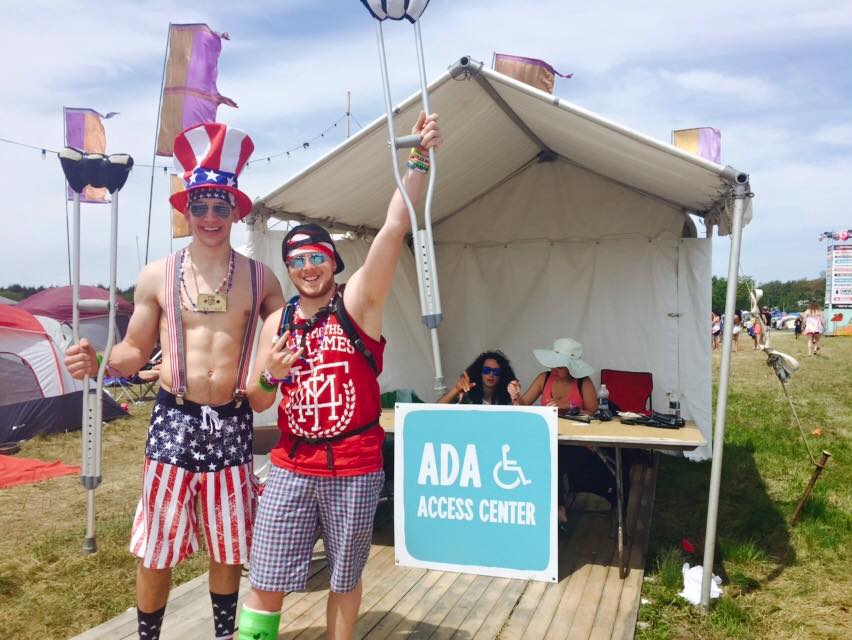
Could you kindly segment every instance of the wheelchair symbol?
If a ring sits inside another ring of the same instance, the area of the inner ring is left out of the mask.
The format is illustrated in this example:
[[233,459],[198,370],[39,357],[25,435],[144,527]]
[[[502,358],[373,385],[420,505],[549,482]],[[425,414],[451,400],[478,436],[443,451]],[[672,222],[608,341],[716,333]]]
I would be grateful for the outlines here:
[[[512,460],[508,458],[510,446],[504,444],[502,447],[502,458],[495,466],[493,472],[493,478],[496,484],[503,489],[508,490],[513,489],[522,484],[527,485],[533,482],[527,479],[524,474],[523,469],[518,465],[516,460]],[[511,482],[506,483],[501,480],[500,475],[501,471],[510,472],[514,473],[515,477]]]

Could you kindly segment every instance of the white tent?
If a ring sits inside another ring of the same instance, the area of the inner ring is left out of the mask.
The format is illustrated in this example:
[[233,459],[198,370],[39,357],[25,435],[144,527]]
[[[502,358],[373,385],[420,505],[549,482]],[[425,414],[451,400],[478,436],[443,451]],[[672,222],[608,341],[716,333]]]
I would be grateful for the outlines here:
[[[741,227],[751,219],[748,176],[664,144],[463,58],[429,86],[431,109],[438,114],[446,143],[439,154],[432,217],[444,321],[439,328],[443,367],[449,384],[482,349],[504,349],[525,386],[541,368],[532,356],[532,348],[549,346],[557,337],[572,337],[584,343],[586,359],[595,367],[652,372],[654,379],[653,406],[663,409],[668,391],[680,393],[684,413],[711,439],[711,357],[709,333],[712,228],[733,237],[729,282],[736,283]],[[269,228],[271,220],[315,221],[337,231],[353,231],[353,239],[339,243],[347,268],[341,280],[362,262],[373,234],[381,226],[394,185],[388,164],[387,125],[383,116],[257,202],[250,221],[249,252],[273,267],[287,290],[291,290],[279,255],[283,231]],[[385,314],[384,333],[388,340],[382,390],[411,386],[422,398],[432,397],[432,354],[427,329],[420,323],[416,276],[412,255],[405,252]],[[418,93],[394,109],[397,132],[409,130],[419,111]],[[722,443],[730,348],[723,354],[716,446]],[[709,232],[699,239],[694,220],[702,218]],[[727,315],[732,318],[735,289],[729,289]],[[693,454],[697,459],[710,456],[710,447]]]

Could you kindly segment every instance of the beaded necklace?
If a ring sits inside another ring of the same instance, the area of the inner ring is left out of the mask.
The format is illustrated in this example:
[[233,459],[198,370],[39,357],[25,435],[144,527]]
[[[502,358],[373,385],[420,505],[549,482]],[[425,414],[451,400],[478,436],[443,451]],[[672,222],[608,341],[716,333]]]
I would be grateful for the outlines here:
[[[321,333],[318,338],[318,349],[315,358],[319,357],[324,343],[328,325],[330,319],[333,314],[327,312],[321,325],[315,324],[312,321],[313,317],[308,319],[304,319],[307,326],[298,330],[302,333],[302,341],[297,340],[294,335],[291,339],[293,339],[297,349],[300,342],[302,347],[305,347],[306,351],[303,355],[301,359],[310,369],[314,369],[314,362],[305,357],[307,354],[306,342],[309,335],[317,328],[321,328]],[[297,314],[300,308],[300,299],[295,302],[294,315]]]
[[[195,284],[196,296],[200,293],[196,274],[189,251],[189,247],[186,247],[181,254],[179,270],[182,292],[182,307],[187,310],[200,313],[209,313],[209,311],[203,310],[199,310],[196,303],[190,295],[186,284],[185,271],[186,256],[190,256],[190,266]],[[231,248],[229,259],[229,265],[228,270],[222,281],[213,293],[216,295],[227,294],[231,288],[234,270],[235,270],[235,251]]]

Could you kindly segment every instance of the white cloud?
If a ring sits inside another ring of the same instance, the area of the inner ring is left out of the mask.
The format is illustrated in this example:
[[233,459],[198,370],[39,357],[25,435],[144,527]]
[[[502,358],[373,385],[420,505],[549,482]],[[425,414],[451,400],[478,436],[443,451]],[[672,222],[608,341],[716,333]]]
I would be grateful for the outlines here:
[[825,143],[831,145],[838,145],[847,146],[852,145],[852,125],[843,125],[825,126],[821,127],[813,134],[812,139],[816,142]]
[[676,72],[664,71],[660,73],[663,78],[690,92],[719,94],[739,100],[764,103],[774,98],[777,94],[773,86],[763,78],[753,77],[736,76],[708,70],[691,70],[683,72]]

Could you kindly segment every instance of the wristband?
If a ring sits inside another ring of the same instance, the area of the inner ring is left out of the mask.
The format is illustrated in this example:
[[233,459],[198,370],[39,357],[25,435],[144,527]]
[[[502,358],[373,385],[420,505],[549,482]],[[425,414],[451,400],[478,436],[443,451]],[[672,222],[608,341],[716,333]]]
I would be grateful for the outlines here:
[[428,153],[415,147],[411,149],[411,150],[407,164],[408,169],[426,174],[430,168],[430,159]]
[[273,384],[268,383],[265,377],[261,375],[258,380],[258,382],[261,388],[262,389],[268,392],[277,392],[277,386]]
[[96,353],[96,357],[98,368],[99,370],[101,366],[103,361],[103,357],[102,354],[98,353]]
[[273,377],[271,373],[266,368],[261,372],[259,383],[264,390],[272,392],[277,390],[278,387],[281,383],[289,381],[289,376],[281,379]]

